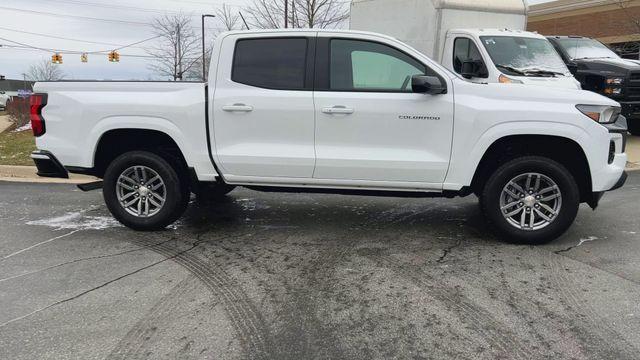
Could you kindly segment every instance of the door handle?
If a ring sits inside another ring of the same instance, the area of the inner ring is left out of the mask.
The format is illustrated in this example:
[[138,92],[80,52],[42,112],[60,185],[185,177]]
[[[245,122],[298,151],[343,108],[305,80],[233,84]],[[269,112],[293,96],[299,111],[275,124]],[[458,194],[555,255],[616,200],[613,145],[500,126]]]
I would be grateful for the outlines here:
[[254,109],[252,108],[254,107],[240,103],[236,103],[232,105],[226,105],[222,106],[222,110],[224,111],[231,112],[250,112]]
[[335,105],[337,106],[328,107],[324,107],[321,111],[326,114],[350,114],[354,113],[354,109],[345,107],[346,106],[339,105]]

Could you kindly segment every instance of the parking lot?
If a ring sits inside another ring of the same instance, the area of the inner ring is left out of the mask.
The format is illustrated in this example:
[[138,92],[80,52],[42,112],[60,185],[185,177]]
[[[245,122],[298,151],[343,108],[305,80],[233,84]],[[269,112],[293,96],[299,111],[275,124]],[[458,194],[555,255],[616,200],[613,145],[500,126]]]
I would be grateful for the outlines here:
[[331,195],[267,194],[237,188],[221,203],[205,206],[192,202],[185,217],[174,227],[163,232],[139,233],[122,227],[110,217],[98,192],[82,193],[70,185],[0,183],[0,359],[77,359],[202,358],[229,359],[252,358],[304,359],[315,358],[481,358],[522,358],[635,359],[640,351],[640,217],[640,172],[632,172],[625,188],[606,195],[596,212],[583,205],[572,229],[553,244],[537,247],[506,244],[493,237],[485,225],[474,197],[453,200],[381,198]]

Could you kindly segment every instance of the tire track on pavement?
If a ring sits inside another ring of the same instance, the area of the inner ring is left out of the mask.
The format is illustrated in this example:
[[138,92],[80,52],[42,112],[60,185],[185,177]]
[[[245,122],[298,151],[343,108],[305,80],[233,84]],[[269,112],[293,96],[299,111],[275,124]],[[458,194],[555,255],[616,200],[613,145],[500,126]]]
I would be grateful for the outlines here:
[[[461,321],[475,330],[490,346],[490,351],[494,352],[496,358],[513,358],[528,359],[531,353],[527,347],[519,341],[516,334],[507,329],[506,325],[497,320],[488,312],[478,307],[461,294],[452,289],[445,287],[441,282],[431,279],[431,275],[420,270],[411,271],[390,257],[374,253],[366,254],[375,261],[417,284],[425,290],[427,295],[455,309],[455,314],[460,317]],[[496,348],[501,351],[495,352]]]
[[147,340],[154,334],[158,324],[159,324],[180,305],[180,299],[190,291],[196,289],[199,284],[194,276],[190,274],[187,278],[181,281],[175,286],[153,306],[141,320],[136,323],[120,341],[106,358],[108,360],[131,359],[135,359],[139,358],[145,345]]
[[[221,302],[230,321],[240,340],[241,345],[247,357],[251,359],[263,359],[274,358],[273,353],[275,348],[270,330],[256,306],[235,281],[230,278],[223,269],[216,265],[211,264],[203,260],[192,252],[182,253],[175,247],[166,244],[162,244],[149,249],[166,257],[172,257],[173,261],[198,278]],[[147,244],[148,240],[138,239],[128,241],[142,245]],[[204,241],[196,240],[197,244]],[[218,241],[223,239],[214,239]]]
[[[549,264],[551,268],[551,277],[554,284],[560,295],[565,301],[565,305],[575,314],[582,315],[582,318],[587,321],[589,325],[586,330],[587,334],[590,338],[596,337],[604,341],[599,342],[592,339],[587,339],[589,344],[595,344],[589,348],[589,352],[594,351],[600,359],[636,359],[640,349],[627,341],[626,338],[622,337],[616,329],[610,325],[606,317],[600,316],[596,310],[590,305],[588,300],[584,299],[584,293],[576,288],[576,280],[572,279],[565,268],[563,260],[567,257],[551,252],[548,255]],[[611,345],[607,348],[603,348],[596,344],[602,344],[604,343]],[[613,344],[622,344],[623,348],[614,348]],[[620,339],[616,342],[610,341],[614,339]]]

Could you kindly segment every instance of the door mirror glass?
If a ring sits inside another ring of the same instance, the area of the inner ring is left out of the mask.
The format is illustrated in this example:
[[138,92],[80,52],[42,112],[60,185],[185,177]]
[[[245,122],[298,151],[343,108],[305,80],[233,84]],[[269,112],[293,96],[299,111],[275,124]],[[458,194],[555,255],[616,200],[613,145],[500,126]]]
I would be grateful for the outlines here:
[[453,65],[454,71],[467,79],[475,77],[480,78],[488,78],[488,73],[483,58],[479,50],[474,41],[469,38],[463,37],[455,38],[454,44]]
[[484,73],[485,66],[483,62],[479,60],[466,60],[462,62],[460,74],[465,78],[469,79],[472,78],[483,77]]
[[439,78],[434,76],[420,75],[414,75],[411,79],[412,92],[417,93],[421,93],[435,95],[440,94],[444,94],[447,92],[447,88],[446,83]]

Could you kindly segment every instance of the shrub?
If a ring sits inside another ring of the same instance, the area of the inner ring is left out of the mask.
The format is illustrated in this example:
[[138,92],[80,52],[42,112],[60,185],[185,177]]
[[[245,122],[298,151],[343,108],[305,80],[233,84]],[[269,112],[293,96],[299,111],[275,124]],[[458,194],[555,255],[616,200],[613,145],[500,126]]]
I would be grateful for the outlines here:
[[7,102],[6,110],[9,116],[10,121],[14,123],[14,128],[19,128],[29,123],[30,119],[30,99],[28,98],[13,97],[9,102]]

